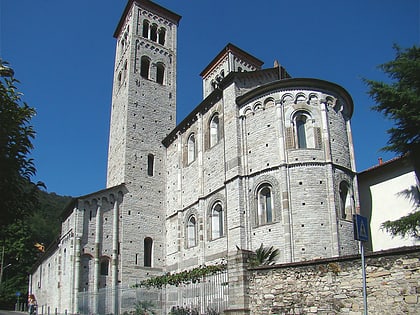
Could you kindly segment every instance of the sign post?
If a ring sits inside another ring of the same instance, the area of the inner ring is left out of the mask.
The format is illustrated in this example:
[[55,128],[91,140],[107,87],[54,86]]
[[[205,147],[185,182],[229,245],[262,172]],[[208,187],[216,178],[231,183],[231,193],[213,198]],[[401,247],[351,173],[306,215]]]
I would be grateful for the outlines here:
[[362,216],[356,213],[353,217],[354,236],[355,240],[359,240],[360,242],[361,253],[362,269],[363,292],[364,308],[364,315],[368,315],[367,307],[367,303],[366,280],[366,272],[364,254],[364,246],[363,242],[368,241],[368,222],[367,218]]

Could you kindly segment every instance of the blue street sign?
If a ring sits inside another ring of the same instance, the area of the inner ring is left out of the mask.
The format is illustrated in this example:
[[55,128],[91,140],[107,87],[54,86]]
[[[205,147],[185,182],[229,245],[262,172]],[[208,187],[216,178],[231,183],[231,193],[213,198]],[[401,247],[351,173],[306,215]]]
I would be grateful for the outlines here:
[[20,297],[21,296],[21,292],[17,291],[16,294],[17,297]]
[[354,236],[355,240],[364,241],[368,241],[368,222],[367,218],[362,216],[358,214],[353,215],[354,232]]

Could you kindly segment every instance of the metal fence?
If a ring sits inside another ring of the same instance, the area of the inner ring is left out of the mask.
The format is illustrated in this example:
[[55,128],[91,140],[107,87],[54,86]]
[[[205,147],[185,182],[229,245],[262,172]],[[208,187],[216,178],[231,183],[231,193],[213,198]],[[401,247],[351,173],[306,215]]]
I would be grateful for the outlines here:
[[170,314],[171,310],[175,310],[173,314],[183,314],[182,311],[190,312],[184,314],[222,314],[223,310],[228,306],[228,285],[227,272],[220,273],[202,278],[199,282],[187,284],[181,284],[177,286],[167,286],[161,289],[147,288],[124,288],[120,286],[116,289],[106,288],[101,289],[97,292],[79,292],[77,297],[78,301],[78,314],[82,315],[103,314],[120,314],[131,315],[154,314]]

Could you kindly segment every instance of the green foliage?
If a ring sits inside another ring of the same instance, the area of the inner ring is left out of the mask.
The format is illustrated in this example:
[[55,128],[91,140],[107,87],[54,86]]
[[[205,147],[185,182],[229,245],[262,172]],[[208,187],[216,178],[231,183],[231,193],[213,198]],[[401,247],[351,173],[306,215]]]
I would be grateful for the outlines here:
[[60,226],[59,213],[63,210],[64,204],[68,202],[68,198],[46,193],[39,189],[45,186],[41,183],[32,183],[31,178],[36,172],[34,162],[29,156],[33,148],[32,141],[36,133],[30,123],[31,118],[35,115],[35,110],[21,100],[21,96],[16,87],[18,81],[13,77],[14,73],[12,69],[7,67],[7,63],[0,60],[0,197],[0,255],[3,259],[4,265],[0,288],[0,308],[12,308],[16,300],[16,292],[21,292],[22,297],[27,294],[28,282],[28,274],[35,261],[43,254],[34,247],[35,243],[51,244],[58,235]]
[[197,309],[192,308],[185,306],[174,306],[171,308],[171,312],[170,310],[169,315],[199,315],[199,313]]
[[136,287],[152,287],[161,288],[167,285],[173,285],[178,286],[182,284],[196,283],[201,281],[204,277],[212,275],[217,274],[226,270],[226,264],[221,263],[223,264],[205,266],[207,265],[200,266],[190,270],[188,270],[173,274],[169,273],[159,276],[151,278],[144,280],[139,283],[134,286]]
[[398,235],[404,237],[412,237],[420,240],[420,211],[417,209],[411,213],[406,216],[404,216],[397,220],[393,221],[389,221],[389,220],[385,222],[381,225],[383,229],[395,236]]
[[261,243],[260,247],[256,250],[252,256],[250,257],[249,262],[250,267],[255,267],[265,265],[271,265],[275,263],[276,259],[279,255],[280,253],[278,249],[274,249],[273,245],[269,247],[264,247],[262,243]]
[[[369,95],[375,100],[376,104],[372,109],[383,114],[387,118],[393,120],[395,125],[387,131],[389,135],[388,145],[383,148],[383,150],[409,155],[413,162],[415,167],[417,178],[419,178],[420,162],[420,48],[415,45],[407,50],[394,45],[396,53],[395,59],[379,66],[382,71],[392,80],[391,84],[364,79],[369,88]],[[420,220],[418,196],[418,187],[416,187],[412,197],[417,196],[417,200],[412,213],[397,220],[384,222],[381,227],[393,235],[410,236],[420,239]]]
[[154,315],[157,313],[152,309],[155,307],[153,302],[149,301],[142,301],[144,302],[140,302],[136,303],[135,308],[135,315]]
[[395,60],[385,63],[379,66],[382,71],[389,76],[392,81],[391,83],[387,83],[364,79],[369,88],[369,95],[375,100],[376,104],[372,109],[383,114],[385,117],[394,121],[395,126],[387,131],[389,135],[388,145],[382,149],[395,152],[402,154],[419,150],[420,138],[420,48],[416,46],[406,49],[402,49],[394,44],[396,54]]
[[30,214],[37,201],[37,186],[42,186],[41,182],[37,184],[32,184],[30,180],[36,172],[33,160],[28,156],[33,148],[32,141],[36,133],[30,123],[31,118],[35,115],[35,110],[25,103],[21,101],[21,93],[17,92],[16,84],[19,82],[13,77],[13,70],[7,67],[7,63],[0,60],[0,173],[0,212],[0,228]]

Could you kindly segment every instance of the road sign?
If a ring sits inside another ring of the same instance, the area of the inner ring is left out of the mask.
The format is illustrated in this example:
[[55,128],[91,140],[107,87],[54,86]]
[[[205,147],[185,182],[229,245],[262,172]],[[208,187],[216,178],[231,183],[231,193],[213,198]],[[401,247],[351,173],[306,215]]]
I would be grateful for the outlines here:
[[20,297],[21,296],[21,292],[17,291],[16,294],[17,297]]
[[367,218],[362,216],[358,214],[353,215],[354,232],[354,236],[355,240],[364,241],[368,241],[368,222]]

